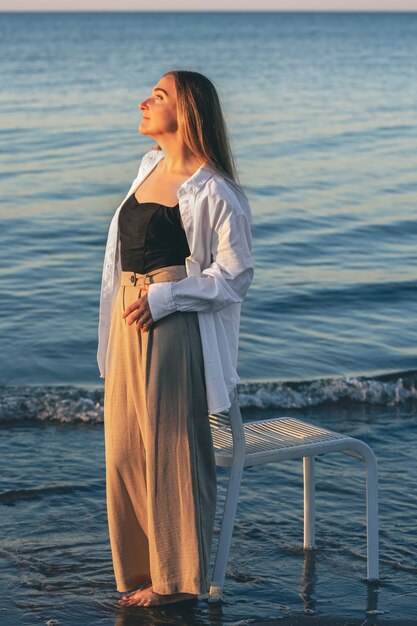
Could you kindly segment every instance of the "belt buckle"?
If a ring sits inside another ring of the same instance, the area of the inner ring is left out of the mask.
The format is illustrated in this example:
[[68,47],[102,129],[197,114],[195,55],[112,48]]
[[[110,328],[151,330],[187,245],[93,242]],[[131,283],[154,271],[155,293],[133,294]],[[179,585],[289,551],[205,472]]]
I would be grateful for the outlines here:
[[[139,286],[143,286],[149,284],[153,284],[154,280],[153,276],[146,275],[143,277],[141,277],[141,280]],[[139,279],[139,274],[138,276],[134,270],[130,278],[131,283],[136,287]]]

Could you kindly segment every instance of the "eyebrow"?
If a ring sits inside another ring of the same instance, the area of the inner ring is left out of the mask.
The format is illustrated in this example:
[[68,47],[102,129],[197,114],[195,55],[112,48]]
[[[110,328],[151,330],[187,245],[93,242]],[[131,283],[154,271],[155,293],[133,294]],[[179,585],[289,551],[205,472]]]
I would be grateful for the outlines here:
[[161,88],[153,88],[153,91],[160,91],[164,92],[168,97],[168,93],[166,92],[167,91]]

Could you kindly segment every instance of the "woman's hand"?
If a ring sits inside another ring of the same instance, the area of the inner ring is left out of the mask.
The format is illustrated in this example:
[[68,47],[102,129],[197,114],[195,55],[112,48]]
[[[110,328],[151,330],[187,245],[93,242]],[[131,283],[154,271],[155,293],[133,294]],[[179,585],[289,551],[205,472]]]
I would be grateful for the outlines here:
[[136,322],[136,328],[137,332],[142,331],[147,332],[154,322],[151,313],[148,302],[148,294],[146,293],[135,301],[125,309],[122,315],[123,319],[127,317],[127,321],[129,325]]

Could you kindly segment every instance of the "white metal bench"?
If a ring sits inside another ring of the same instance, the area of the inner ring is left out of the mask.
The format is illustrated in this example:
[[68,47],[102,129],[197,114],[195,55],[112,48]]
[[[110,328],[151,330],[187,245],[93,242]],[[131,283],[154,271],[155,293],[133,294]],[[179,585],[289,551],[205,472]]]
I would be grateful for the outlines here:
[[221,600],[232,536],[241,480],[244,467],[299,458],[303,458],[304,483],[304,549],[311,549],[315,547],[315,456],[338,451],[365,461],[366,471],[367,564],[367,580],[379,580],[378,499],[378,482],[376,458],[371,448],[360,440],[319,427],[291,417],[284,417],[252,422],[243,423],[238,402],[236,387],[231,394],[231,406],[228,412],[209,416],[217,466],[230,468],[230,473],[215,560],[208,598],[208,602],[217,602]]

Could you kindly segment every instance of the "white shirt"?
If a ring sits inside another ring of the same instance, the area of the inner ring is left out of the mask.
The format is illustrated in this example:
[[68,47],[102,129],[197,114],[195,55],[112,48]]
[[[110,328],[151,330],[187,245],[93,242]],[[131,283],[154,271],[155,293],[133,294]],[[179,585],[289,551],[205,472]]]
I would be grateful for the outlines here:
[[[237,373],[237,361],[241,304],[253,279],[254,271],[251,253],[252,247],[251,227],[252,215],[246,196],[227,180],[204,165],[180,186],[177,192],[180,213],[191,254],[185,259],[186,277],[178,281],[150,283],[148,293],[148,303],[154,322],[175,311],[197,311],[203,353],[207,401],[209,413],[217,413],[228,409],[231,405],[229,396],[240,378]],[[162,150],[151,149],[142,158],[137,176],[134,180],[125,198],[116,211],[110,225],[105,253],[100,301],[99,338],[97,358],[101,377],[105,377],[106,354],[112,310],[119,286],[121,266],[118,219],[121,206],[165,155]]]

